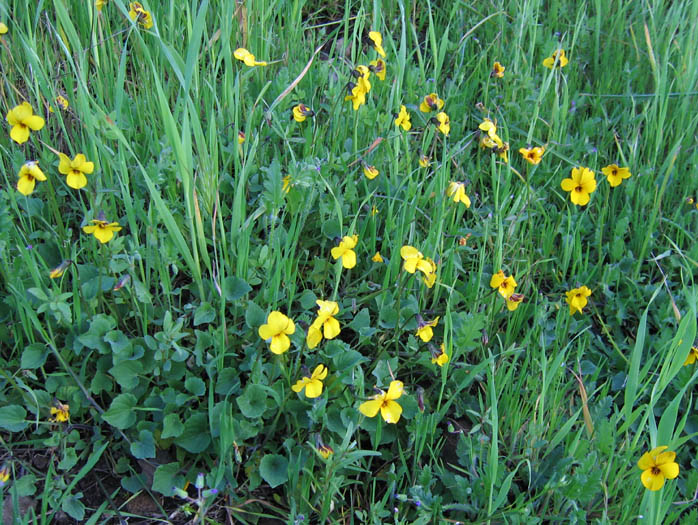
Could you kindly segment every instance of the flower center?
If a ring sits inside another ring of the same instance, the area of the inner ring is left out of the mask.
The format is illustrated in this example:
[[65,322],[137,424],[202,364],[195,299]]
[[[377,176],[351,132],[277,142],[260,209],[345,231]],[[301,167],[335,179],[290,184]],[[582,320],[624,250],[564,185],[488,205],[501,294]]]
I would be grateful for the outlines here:
[[656,466],[652,466],[651,471],[652,475],[657,476],[661,474],[661,470]]
[[575,192],[579,192],[579,193],[583,192],[583,187],[581,186],[576,186],[574,190]]

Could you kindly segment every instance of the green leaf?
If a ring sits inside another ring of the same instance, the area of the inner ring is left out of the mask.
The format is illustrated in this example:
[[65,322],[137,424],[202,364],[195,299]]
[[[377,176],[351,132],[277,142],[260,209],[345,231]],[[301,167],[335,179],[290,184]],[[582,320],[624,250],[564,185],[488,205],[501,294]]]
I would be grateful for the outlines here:
[[273,488],[274,488],[284,483],[288,480],[288,460],[283,456],[272,454],[267,454],[262,459],[260,465],[259,472],[262,478]]
[[225,368],[218,376],[216,380],[215,393],[224,396],[238,391],[240,387],[239,371],[233,368]]
[[184,430],[184,426],[178,414],[174,413],[166,415],[163,421],[163,430],[161,436],[162,439],[166,439],[172,437],[179,437]]
[[0,408],[0,428],[4,429],[11,432],[18,432],[23,430],[30,424],[26,419],[26,410],[22,407],[18,405],[10,405]]
[[35,369],[43,366],[46,361],[48,354],[48,350],[47,346],[41,343],[34,343],[25,347],[22,353],[21,360],[21,368],[26,369]]
[[155,447],[153,435],[149,430],[140,430],[138,439],[130,445],[131,454],[137,459],[155,458]]
[[139,385],[139,379],[138,375],[142,373],[143,369],[141,362],[133,360],[126,360],[128,361],[123,361],[112,367],[109,372],[124,390],[133,390]]
[[212,322],[216,316],[216,312],[214,308],[208,302],[204,302],[196,309],[193,322],[194,326],[199,326],[199,325]]
[[58,463],[58,469],[66,471],[74,467],[78,460],[78,458],[74,448],[73,447],[69,447],[65,449],[62,460]]
[[205,383],[201,378],[197,377],[188,377],[185,381],[185,387],[187,391],[198,397],[203,396],[206,391],[206,387]]
[[125,429],[131,427],[136,421],[136,412],[133,410],[137,403],[137,399],[133,394],[125,393],[116,397],[112,402],[109,409],[104,413],[103,418],[108,423],[113,426],[120,429]]
[[79,342],[88,348],[97,350],[101,353],[108,353],[109,349],[104,341],[104,336],[116,326],[116,324],[113,318],[102,314],[98,314],[90,321],[90,325],[88,331],[77,338]]
[[202,453],[209,445],[211,441],[207,415],[203,413],[196,413],[186,421],[182,434],[174,441],[177,445],[194,454]]
[[105,334],[104,341],[110,344],[112,352],[119,354],[131,348],[131,342],[128,338],[122,331],[118,330],[113,330]]
[[312,291],[308,289],[301,294],[299,298],[299,302],[303,310],[313,310],[316,306],[317,296]]
[[259,385],[251,384],[245,390],[242,396],[238,397],[236,401],[241,411],[244,416],[252,419],[260,417],[264,412],[266,408],[266,404],[267,394],[266,389]]
[[75,495],[71,495],[63,500],[61,507],[62,510],[76,521],[81,522],[83,521],[85,513],[85,507],[83,503],[77,498],[82,498],[82,493]]
[[222,286],[225,297],[228,302],[234,302],[242,297],[253,289],[247,284],[247,282],[240,278],[235,276],[230,276],[225,279]]
[[252,301],[248,301],[245,316],[245,320],[248,327],[252,329],[256,329],[260,326],[265,323],[266,319],[266,315],[265,311],[260,308],[256,303]]
[[180,464],[176,462],[158,466],[153,477],[152,490],[156,491],[166,496],[171,496],[173,492],[173,487],[183,487],[185,483],[183,476],[177,474],[180,472]]

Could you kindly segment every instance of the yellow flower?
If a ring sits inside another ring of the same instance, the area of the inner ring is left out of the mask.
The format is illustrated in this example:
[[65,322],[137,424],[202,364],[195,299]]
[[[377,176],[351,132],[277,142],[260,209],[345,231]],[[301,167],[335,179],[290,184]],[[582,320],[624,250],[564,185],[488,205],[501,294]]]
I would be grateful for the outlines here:
[[258,330],[259,336],[264,340],[270,343],[270,350],[275,354],[281,354],[287,351],[290,346],[290,340],[288,336],[295,332],[295,323],[285,315],[278,311],[272,311],[267,318],[267,323],[260,326]]
[[0,35],[5,34],[9,31],[8,26],[4,23],[0,22]]
[[[68,109],[69,105],[69,104],[68,100],[64,97],[60,95],[58,95],[55,99],[56,104],[64,111]],[[52,106],[49,106],[49,112],[54,114],[54,110]]]
[[378,263],[383,263],[384,261],[383,257],[381,256],[380,252],[376,252],[372,258],[372,261]]
[[113,238],[114,234],[122,229],[118,222],[113,222],[109,223],[108,221],[99,219],[94,219],[90,221],[93,225],[84,226],[83,229],[84,233],[92,235],[103,244],[108,242]]
[[576,205],[583,206],[589,202],[591,193],[595,191],[596,187],[596,183],[593,171],[584,167],[573,168],[571,172],[571,178],[562,179],[561,188],[565,191],[570,192],[570,198],[572,203]]
[[418,326],[416,334],[425,343],[430,341],[433,337],[433,327],[436,327],[438,323],[440,317],[438,315],[433,321],[426,321],[421,318],[421,316],[418,316]]
[[[486,132],[490,139],[494,140],[495,136],[498,138],[496,133],[497,129],[496,124],[492,120],[488,118],[484,118],[483,122],[479,124],[478,128],[483,131]],[[493,147],[488,145],[487,147]]]
[[149,29],[153,27],[153,22],[152,17],[150,12],[144,9],[142,5],[138,2],[131,2],[129,5],[129,16],[132,20],[137,21],[139,25],[145,29]]
[[301,122],[305,121],[307,117],[313,117],[314,113],[312,109],[309,108],[305,105],[301,103],[293,107],[293,117],[297,122]]
[[450,131],[450,120],[448,116],[445,112],[439,112],[436,116],[434,122],[438,127],[438,128],[444,135],[448,135]]
[[69,259],[62,261],[60,265],[54,268],[50,271],[49,276],[52,279],[61,277],[72,262],[72,260]]
[[433,111],[438,111],[442,109],[444,105],[444,101],[438,97],[437,93],[430,93],[429,95],[425,96],[419,107],[420,111],[427,113]]
[[356,245],[358,241],[358,235],[351,236],[344,236],[337,247],[332,247],[331,254],[334,260],[342,258],[342,264],[344,268],[349,269],[353,268],[356,264],[356,255],[353,249]]
[[95,6],[98,11],[102,11],[103,7],[106,5],[107,1],[108,0],[96,0],[95,2]]
[[376,31],[370,31],[368,35],[369,39],[373,42],[373,45],[378,54],[385,58],[386,54],[382,46],[382,37],[380,33]]
[[449,361],[449,357],[445,350],[444,344],[442,343],[438,351],[437,351],[435,347],[431,346],[431,356],[432,354],[431,362],[441,367]]
[[581,286],[583,287],[576,288],[566,292],[566,302],[568,303],[570,310],[570,315],[574,315],[576,311],[582,313],[582,309],[586,306],[588,301],[587,298],[591,295],[592,291],[586,286]]
[[33,114],[33,110],[31,106],[28,102],[25,102],[13,108],[7,113],[6,118],[7,122],[12,126],[10,133],[10,137],[19,144],[22,144],[28,140],[30,134],[30,130],[34,131],[38,131],[44,127],[45,122],[43,118]]
[[282,180],[283,185],[282,186],[282,191],[287,194],[290,190],[290,189],[293,185],[291,182],[292,178],[290,174],[283,177]]
[[246,137],[244,132],[243,131],[239,131],[238,134],[238,144],[243,144],[245,141]]
[[46,179],[45,175],[39,167],[37,161],[28,161],[23,164],[18,174],[19,180],[17,184],[17,190],[22,194],[26,196],[30,195],[34,190],[36,181],[45,181]]
[[456,182],[450,181],[447,190],[447,195],[453,198],[453,202],[457,203],[460,202],[465,204],[466,208],[470,208],[471,202],[468,196],[465,191],[465,184],[462,182]]
[[491,77],[502,78],[503,78],[504,74],[504,72],[506,68],[497,61],[495,61],[492,68]]
[[421,155],[419,159],[419,164],[422,168],[426,168],[430,166],[430,159],[429,157],[425,155]]
[[399,113],[395,121],[395,125],[399,127],[401,126],[405,131],[409,131],[411,128],[410,114],[407,111],[405,106],[401,104]]
[[317,300],[316,302],[319,307],[317,317],[308,329],[308,333],[306,339],[306,343],[310,349],[315,348],[321,341],[323,337],[327,339],[332,339],[339,335],[341,331],[340,324],[333,316],[339,312],[339,308],[337,303],[333,301],[329,301]]
[[323,459],[328,459],[334,452],[332,448],[324,444],[320,444],[320,445],[316,447],[316,450],[319,455],[323,457]]
[[544,59],[543,64],[544,67],[551,69],[555,66],[557,59],[557,66],[561,68],[566,66],[568,64],[568,60],[563,49],[559,49],[554,51],[550,57]]
[[491,288],[497,288],[501,296],[508,300],[512,296],[517,285],[514,276],[506,276],[501,268],[497,273],[492,276],[490,283]]
[[515,311],[518,307],[520,303],[524,300],[525,296],[523,294],[513,293],[506,300],[506,306],[509,311]]
[[400,398],[403,392],[404,387],[402,381],[392,380],[387,393],[383,392],[373,397],[372,400],[362,403],[359,408],[360,412],[367,417],[375,417],[380,410],[382,418],[388,423],[397,423],[402,413],[402,408],[395,400]]
[[70,416],[69,409],[69,405],[61,403],[60,401],[56,401],[55,406],[50,408],[50,413],[52,417],[48,421],[55,422],[65,422],[69,421]]
[[689,364],[694,364],[698,358],[698,346],[692,346],[686,359],[684,363],[684,366],[691,365]]
[[254,55],[250,53],[247,49],[243,48],[239,48],[234,51],[234,57],[239,60],[244,62],[247,66],[251,67],[258,66],[266,66],[268,65],[266,61],[257,61]]
[[88,162],[84,154],[77,154],[72,161],[68,156],[62,153],[59,153],[60,160],[58,169],[61,174],[67,175],[66,182],[68,186],[74,189],[80,189],[87,185],[87,181],[86,174],[91,174],[94,170],[94,162]]
[[543,155],[545,151],[545,148],[541,146],[542,147],[520,148],[519,151],[522,155],[530,164],[535,165],[540,163]]
[[408,245],[406,245],[401,248],[400,253],[404,261],[403,269],[412,275],[416,270],[420,270],[425,274],[435,273],[435,266],[426,259],[425,259],[424,255],[415,248]]
[[651,491],[657,491],[661,489],[665,483],[665,479],[675,479],[679,473],[679,465],[674,461],[677,453],[669,451],[664,451],[669,447],[665,446],[659,446],[642,455],[637,464],[639,468],[643,471],[641,477],[642,484]]
[[322,393],[323,385],[322,380],[324,380],[328,374],[328,370],[324,365],[320,364],[314,370],[310,377],[305,376],[298,380],[295,385],[292,386],[292,390],[297,393],[301,392],[305,387],[305,395],[309,398],[318,398]]
[[378,77],[381,81],[385,80],[387,69],[386,63],[381,59],[374,60],[369,63],[368,69]]
[[[366,103],[366,93],[368,92],[364,90],[365,84],[356,84],[350,83],[350,88],[351,94],[346,96],[345,97],[345,101],[352,101],[354,111],[358,111],[360,106]],[[371,83],[368,83],[369,88]]]
[[611,164],[601,169],[603,174],[607,176],[607,179],[611,187],[616,187],[620,185],[623,179],[628,179],[631,175],[628,167],[621,168],[615,164]]
[[364,165],[363,170],[364,175],[369,179],[371,180],[375,178],[379,175],[379,171],[375,166],[371,165]]
[[[8,481],[10,477],[10,470],[8,466],[7,465],[3,465],[0,469],[0,488],[5,486],[5,485]],[[1,25],[5,25],[3,24],[0,25],[0,30],[2,29]]]

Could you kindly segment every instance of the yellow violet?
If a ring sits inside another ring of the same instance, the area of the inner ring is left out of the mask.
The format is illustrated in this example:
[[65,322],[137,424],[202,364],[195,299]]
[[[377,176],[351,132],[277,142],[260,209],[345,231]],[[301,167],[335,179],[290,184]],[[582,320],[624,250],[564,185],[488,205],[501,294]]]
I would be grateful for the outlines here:
[[[68,109],[69,105],[69,103],[67,99],[61,95],[58,95],[54,100],[57,105],[64,111]],[[49,112],[54,114],[54,110],[52,106],[49,106]]]
[[102,11],[103,7],[106,5],[107,1],[108,0],[96,0],[95,2],[95,6],[98,11]]
[[108,242],[113,239],[114,233],[122,229],[118,222],[113,222],[109,223],[108,221],[99,219],[94,219],[90,221],[93,224],[82,227],[85,234],[91,234],[103,244]]
[[637,464],[638,468],[642,469],[641,482],[649,491],[657,491],[661,489],[665,483],[665,479],[675,479],[679,473],[679,465],[674,461],[676,457],[676,453],[671,451],[664,451],[669,447],[665,446],[659,446],[643,454]]
[[266,61],[257,61],[254,55],[244,48],[239,48],[234,51],[234,57],[239,60],[245,63],[248,67],[261,66],[266,66],[268,65]]
[[436,115],[434,123],[437,124],[438,129],[445,135],[448,135],[450,131],[450,120],[448,115],[444,112],[440,112]]
[[421,155],[419,159],[419,164],[422,168],[426,168],[430,166],[430,159],[429,157],[425,155]]
[[[8,481],[10,477],[10,469],[7,465],[3,465],[0,469],[0,488],[4,486]],[[1,25],[0,28],[1,30]]]
[[341,331],[340,323],[333,317],[340,311],[337,303],[333,301],[329,301],[317,300],[316,303],[319,307],[317,317],[308,330],[306,342],[310,349],[315,348],[321,341],[323,337],[327,339],[332,339],[339,335]]
[[366,177],[370,180],[374,179],[375,178],[379,175],[379,171],[375,166],[371,165],[365,165],[363,168],[363,172]]
[[587,204],[590,200],[590,194],[596,190],[596,182],[594,176],[594,172],[588,168],[582,167],[577,168],[573,168],[571,172],[571,178],[562,179],[561,188],[565,191],[570,192],[570,198],[572,203],[576,205],[583,206]]
[[38,131],[44,127],[45,123],[43,118],[33,114],[33,110],[31,106],[28,102],[25,102],[13,108],[7,113],[6,118],[7,122],[12,126],[10,133],[10,137],[19,144],[22,144],[28,140],[30,134],[30,130],[34,131]]
[[[492,120],[488,118],[484,118],[483,122],[479,124],[478,128],[486,133],[487,133],[488,137],[494,141],[495,137],[498,138],[496,133],[497,129],[496,124]],[[492,147],[488,145],[487,147]]]
[[258,330],[259,336],[264,340],[270,343],[270,350],[275,354],[281,354],[287,351],[290,346],[290,340],[288,336],[295,332],[295,325],[293,321],[281,312],[277,311],[273,311],[268,315],[266,324],[261,325]]
[[449,361],[449,357],[445,350],[444,344],[442,343],[438,351],[432,346],[431,356],[432,354],[431,362],[441,367]]
[[358,111],[361,105],[366,104],[366,93],[367,93],[364,89],[363,85],[359,85],[359,84],[351,86],[350,82],[351,91],[350,95],[345,96],[345,101],[352,101],[354,111]]
[[442,109],[444,105],[444,101],[438,97],[437,93],[431,93],[425,96],[419,107],[420,111],[427,113],[433,111],[438,111]]
[[50,408],[50,413],[52,417],[48,421],[55,422],[65,422],[69,421],[70,416],[69,409],[69,405],[61,403],[60,401],[56,401],[55,406]]
[[153,22],[152,17],[150,12],[144,9],[142,5],[138,2],[131,2],[129,5],[129,16],[133,21],[137,21],[139,25],[145,29],[149,29],[153,27]]
[[503,78],[505,69],[506,69],[500,62],[496,61],[495,61],[492,68],[491,77],[502,78]]
[[519,151],[522,155],[526,161],[533,165],[539,164],[545,151],[545,147],[539,146],[541,147],[521,148],[520,147]]
[[382,46],[382,36],[379,32],[375,31],[370,31],[368,35],[369,39],[373,42],[373,45],[378,54],[385,58],[386,54]]
[[629,168],[625,167],[621,168],[615,164],[611,164],[601,169],[601,171],[606,176],[608,181],[611,187],[616,187],[620,185],[623,179],[628,179],[631,175]]
[[372,258],[371,260],[374,262],[379,263],[383,263],[384,261],[383,257],[381,256],[380,252],[376,252]]
[[369,63],[368,69],[373,73],[382,81],[384,81],[386,76],[387,68],[385,61],[381,59],[374,60]]
[[395,125],[399,127],[401,126],[405,131],[409,131],[411,128],[410,114],[407,111],[405,105],[401,105],[399,113],[395,121]]
[[72,264],[72,260],[68,259],[61,262],[61,264],[54,268],[50,271],[49,276],[52,279],[58,278],[62,276],[67,268]]
[[568,64],[568,60],[563,49],[559,49],[554,51],[550,57],[544,59],[543,64],[544,67],[551,69],[556,65],[561,68],[566,66]]
[[0,35],[5,34],[9,31],[8,26],[4,23],[0,22]]
[[400,250],[400,254],[404,262],[403,268],[406,272],[414,274],[416,270],[419,270],[426,274],[434,273],[435,269],[434,265],[425,258],[423,254],[413,247],[405,244]]
[[686,359],[684,363],[684,366],[690,365],[695,363],[698,358],[698,346],[692,346]]
[[330,447],[324,444],[320,444],[316,449],[317,453],[325,459],[328,459],[334,452],[334,450]]
[[66,180],[67,185],[74,189],[80,189],[87,185],[87,179],[84,175],[93,173],[94,169],[94,163],[87,161],[84,154],[77,154],[73,160],[63,153],[59,153],[60,160],[58,169],[61,174],[67,175]]
[[588,299],[592,292],[587,286],[581,286],[583,287],[576,288],[566,292],[566,301],[570,309],[570,315],[574,315],[576,311],[582,313],[583,308],[587,305]]
[[461,182],[456,182],[450,181],[447,190],[447,195],[453,198],[453,202],[457,203],[460,202],[464,204],[469,209],[471,202],[465,190],[465,183]]
[[245,134],[243,131],[239,131],[238,134],[238,144],[242,144],[245,142],[246,138]]
[[430,341],[433,337],[433,327],[436,327],[438,323],[440,317],[438,315],[433,321],[426,321],[421,318],[421,316],[418,316],[418,326],[416,334],[425,343]]
[[506,276],[501,268],[497,273],[492,276],[490,283],[491,288],[495,288],[499,290],[500,295],[506,299],[509,299],[512,295],[517,285],[514,276]]
[[520,303],[524,300],[525,296],[523,294],[513,293],[506,300],[506,306],[509,311],[515,311],[518,307]]
[[387,393],[383,392],[373,397],[372,400],[362,403],[359,408],[360,412],[367,417],[374,417],[380,412],[384,420],[388,423],[397,423],[402,413],[402,407],[395,401],[401,397],[404,387],[402,381],[392,380]]
[[349,269],[353,268],[356,264],[356,254],[353,250],[358,241],[358,235],[354,235],[350,236],[344,236],[337,247],[332,247],[331,254],[334,260],[342,258],[342,264],[344,268]]
[[323,385],[322,380],[324,380],[328,374],[328,370],[324,365],[320,364],[315,368],[310,377],[305,376],[296,382],[296,384],[291,387],[294,392],[299,393],[305,388],[305,395],[309,398],[318,398],[322,393]]
[[301,103],[293,107],[293,119],[298,122],[304,122],[307,117],[314,117],[314,111],[305,105]]
[[28,161],[23,164],[18,174],[19,180],[17,184],[17,190],[22,194],[26,196],[30,195],[34,191],[35,187],[36,181],[46,181],[46,176],[39,167],[37,161]]

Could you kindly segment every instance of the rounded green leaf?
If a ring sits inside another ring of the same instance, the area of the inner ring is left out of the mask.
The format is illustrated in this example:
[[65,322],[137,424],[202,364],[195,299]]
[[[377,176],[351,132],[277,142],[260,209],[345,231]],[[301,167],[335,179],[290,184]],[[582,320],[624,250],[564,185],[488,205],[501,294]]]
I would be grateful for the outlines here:
[[0,428],[4,429],[11,432],[18,432],[23,430],[30,424],[26,419],[26,410],[22,407],[18,405],[11,405],[0,408]]
[[259,473],[264,480],[273,488],[274,488],[284,483],[288,480],[288,461],[284,456],[273,454],[267,454],[261,460]]
[[120,429],[126,429],[133,425],[136,421],[136,412],[133,410],[137,403],[137,399],[133,394],[125,393],[118,396],[113,400],[109,409],[103,414],[103,419],[113,426]]

